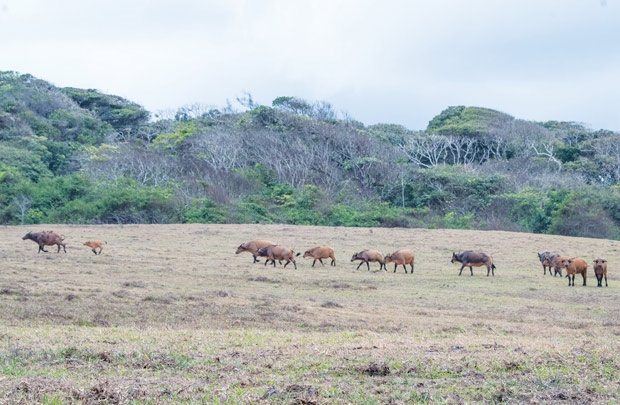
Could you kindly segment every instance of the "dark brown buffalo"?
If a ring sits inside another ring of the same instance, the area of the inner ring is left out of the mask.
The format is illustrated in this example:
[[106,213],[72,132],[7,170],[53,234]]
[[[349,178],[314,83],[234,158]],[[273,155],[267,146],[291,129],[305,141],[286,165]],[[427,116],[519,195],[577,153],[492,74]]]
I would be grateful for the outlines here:
[[25,240],[29,239],[35,242],[39,245],[38,253],[42,252],[49,252],[43,248],[46,246],[57,245],[58,247],[57,253],[59,253],[61,246],[66,254],[66,246],[64,242],[64,236],[60,234],[53,231],[45,231],[36,233],[30,232],[23,236],[21,240]]
[[598,287],[602,287],[602,283],[603,277],[605,280],[605,286],[607,287],[608,286],[607,279],[607,263],[606,259],[598,258],[593,261],[593,266],[594,272],[598,282]]
[[[548,267],[549,275],[552,275],[553,259],[559,255],[558,253],[546,251],[542,253],[538,253],[538,257],[543,267],[543,275],[546,275],[547,269]],[[558,276],[558,270],[561,277],[561,269],[556,268],[553,275]]]
[[496,267],[493,263],[492,257],[489,253],[485,252],[476,252],[469,250],[458,254],[453,252],[451,262],[453,263],[457,262],[462,263],[461,270],[460,268],[459,276],[461,275],[462,271],[465,267],[469,267],[470,269],[471,276],[473,276],[473,270],[472,266],[478,267],[483,265],[487,267],[487,277],[492,273],[494,277],[494,271]]

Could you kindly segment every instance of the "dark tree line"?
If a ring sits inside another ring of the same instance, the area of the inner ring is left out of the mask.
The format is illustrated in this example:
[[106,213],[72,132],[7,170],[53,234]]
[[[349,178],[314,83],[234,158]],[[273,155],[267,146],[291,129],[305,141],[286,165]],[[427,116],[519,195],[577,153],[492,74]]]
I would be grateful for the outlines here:
[[607,130],[593,130],[574,122],[537,122],[515,119],[507,114],[486,108],[457,106],[441,111],[423,131],[412,131],[396,124],[365,125],[339,112],[328,102],[310,102],[294,97],[277,97],[270,107],[256,104],[249,93],[238,99],[239,107],[215,108],[197,105],[183,107],[174,113],[155,117],[133,102],[93,90],[58,88],[33,76],[0,71],[0,220],[4,224],[58,222],[109,223],[144,222],[277,222],[326,225],[431,227],[495,229],[613,238],[620,238],[620,198],[617,189],[620,179],[620,134]]

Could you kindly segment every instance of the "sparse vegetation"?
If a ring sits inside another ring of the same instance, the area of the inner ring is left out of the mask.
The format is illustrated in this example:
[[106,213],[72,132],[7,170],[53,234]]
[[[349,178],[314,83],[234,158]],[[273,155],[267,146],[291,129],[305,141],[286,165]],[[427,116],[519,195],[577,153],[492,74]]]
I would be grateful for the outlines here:
[[[620,241],[491,231],[324,227],[280,225],[188,225],[44,226],[66,235],[67,253],[36,253],[36,246],[20,239],[27,229],[5,225],[0,242],[0,308],[0,403],[356,403],[536,403],[612,403],[620,400],[620,366],[617,353],[620,348],[620,307],[616,299],[619,286],[614,264],[620,262]],[[323,243],[335,247],[338,266],[312,266],[312,259],[298,259],[298,270],[252,263],[251,255],[234,255],[236,247],[251,237],[268,238],[301,251]],[[567,287],[565,278],[543,275],[536,251],[553,250],[590,259],[605,255],[609,264],[609,287],[598,288],[592,276],[588,286]],[[348,262],[350,255],[364,246],[392,252],[396,248],[411,248],[416,254],[416,273],[355,270],[357,263]],[[459,266],[450,263],[451,252],[472,248],[492,252],[497,268],[495,277],[457,275]],[[95,238],[109,241],[104,255],[94,255],[82,241]]]

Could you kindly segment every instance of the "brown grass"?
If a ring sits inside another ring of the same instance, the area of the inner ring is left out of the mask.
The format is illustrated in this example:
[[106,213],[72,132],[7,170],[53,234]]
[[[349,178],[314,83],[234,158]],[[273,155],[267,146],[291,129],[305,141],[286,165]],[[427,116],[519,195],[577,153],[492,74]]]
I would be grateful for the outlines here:
[[[92,226],[49,225],[34,227],[2,227],[0,241],[0,403],[310,403],[513,402],[517,403],[610,402],[620,401],[620,322],[619,281],[613,265],[620,262],[620,242],[516,233],[443,230],[318,227],[278,225],[160,225]],[[301,252],[320,244],[336,248],[337,267],[312,265],[312,259],[297,258],[298,269],[253,264],[251,254],[233,254],[238,244],[254,238],[267,238]],[[588,286],[569,287],[565,278],[544,276],[536,253],[547,250],[582,257],[589,263]],[[352,254],[370,247],[386,254],[398,248],[410,248],[416,253],[415,274],[407,274],[389,264],[387,272],[349,262]],[[467,268],[459,278],[459,265],[450,263],[451,253],[467,249],[481,249],[493,253],[497,276],[486,278],[486,268],[475,267],[472,278]],[[27,231],[54,230],[67,236],[67,253],[37,253],[37,244],[20,239]],[[597,288],[590,262],[600,255],[609,262],[609,287]],[[102,255],[94,255],[82,242],[97,238],[108,242]]]

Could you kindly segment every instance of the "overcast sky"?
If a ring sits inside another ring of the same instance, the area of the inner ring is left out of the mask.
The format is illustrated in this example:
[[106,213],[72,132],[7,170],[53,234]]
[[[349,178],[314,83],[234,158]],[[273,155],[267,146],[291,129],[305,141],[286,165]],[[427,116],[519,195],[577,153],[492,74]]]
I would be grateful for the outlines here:
[[592,129],[620,130],[620,0],[173,0],[0,0],[0,69],[30,74],[60,87],[88,88],[122,96],[155,113],[195,104],[219,108],[234,100],[248,92],[260,104],[269,105],[278,96],[295,96],[311,102],[324,100],[363,124],[394,123],[414,130],[425,129],[429,121],[447,107],[455,105],[478,106],[499,110],[521,119],[541,121],[553,120],[582,122]]

